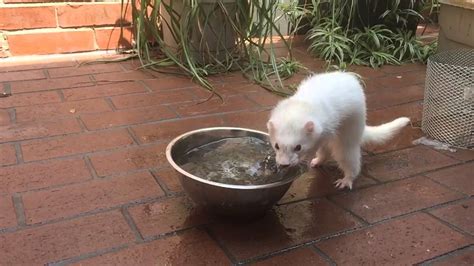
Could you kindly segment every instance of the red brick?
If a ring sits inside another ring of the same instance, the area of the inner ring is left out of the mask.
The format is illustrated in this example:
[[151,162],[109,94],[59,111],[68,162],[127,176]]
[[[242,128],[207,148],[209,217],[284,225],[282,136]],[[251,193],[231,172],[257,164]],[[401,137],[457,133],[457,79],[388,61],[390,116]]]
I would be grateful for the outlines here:
[[124,5],[123,9],[125,13],[121,15],[121,3],[98,3],[84,4],[70,4],[57,7],[58,23],[60,27],[79,27],[92,26],[115,25],[119,26],[122,22],[125,25],[130,24],[132,19],[131,14],[131,8],[128,4]]
[[215,98],[203,103],[186,103],[178,104],[174,105],[175,110],[182,116],[192,116],[204,114],[215,114],[223,112],[239,111],[240,110],[254,109],[258,106],[243,96],[239,95],[226,98],[223,103],[220,99]]
[[309,266],[320,265],[318,266],[325,265],[330,265],[328,262],[314,251],[307,247],[303,247],[280,254],[258,262],[250,265],[261,266],[265,266],[288,265]]
[[40,91],[69,88],[85,86],[91,86],[92,82],[89,76],[78,76],[80,77],[75,77],[56,79],[51,79],[31,81],[20,81],[11,83],[12,91],[14,93],[18,93]]
[[12,227],[16,225],[17,223],[15,211],[13,205],[12,197],[10,196],[0,196],[0,229],[3,228]]
[[33,6],[25,7],[7,7],[3,6],[0,10],[0,30],[19,30],[23,29],[44,28],[52,28],[56,27],[55,12],[55,8],[52,6],[45,6],[37,7]]
[[464,161],[465,162],[474,160],[474,150],[464,149],[458,149],[454,152],[446,151],[441,150],[440,152],[447,155],[448,156],[460,161]]
[[29,161],[45,159],[77,154],[97,151],[110,149],[118,147],[132,145],[133,141],[125,129],[121,130],[107,131],[102,131],[84,134],[72,135],[50,139],[37,140],[24,142],[21,145],[24,160]]
[[2,168],[0,175],[0,182],[2,185],[0,188],[0,194],[4,193],[9,194],[37,189],[47,188],[51,186],[56,186],[84,181],[91,178],[89,171],[85,163],[82,159],[68,159],[66,160],[55,160],[43,162],[21,164]]
[[29,93],[25,94],[14,94],[10,97],[4,98],[0,101],[0,108],[6,108],[22,106],[27,106],[39,104],[53,103],[60,102],[61,100],[58,93],[53,91],[48,92]]
[[101,250],[123,245],[133,241],[134,237],[122,216],[119,212],[110,212],[108,213],[95,215],[68,221],[37,227],[0,235],[0,256],[2,259],[2,263],[9,265],[29,265],[44,264]]
[[85,29],[63,30],[54,29],[47,31],[43,30],[23,31],[16,33],[9,33],[8,36],[9,47],[10,51],[13,56],[24,55],[49,54],[66,53],[74,52],[91,51],[96,49],[95,46],[94,34],[92,29]]
[[96,86],[76,88],[72,89],[63,90],[63,93],[66,100],[70,101],[87,99],[94,98],[98,98],[106,96],[110,96],[143,92],[147,91],[142,85],[137,82],[121,82],[119,83],[112,83],[114,84]]
[[9,112],[6,110],[4,110],[0,109],[0,126],[9,125],[11,123],[10,118]]
[[389,153],[366,158],[365,163],[367,173],[373,177],[381,181],[385,181],[399,179],[443,167],[451,165],[456,163],[456,161],[431,149],[421,146],[417,146],[415,147]]
[[231,263],[224,253],[210,237],[202,231],[196,230],[191,230],[180,234],[139,245],[135,245],[117,252],[105,254],[97,257],[81,261],[75,265],[194,265],[198,266],[217,265],[231,265]]
[[93,64],[89,65],[80,65],[71,67],[59,68],[49,69],[48,71],[51,78],[58,78],[83,75],[103,73],[114,72],[122,72],[123,70],[119,64]]
[[[41,70],[30,70],[26,71],[8,72],[6,72],[0,73],[0,80],[3,82],[11,81],[28,80],[32,80],[45,79],[46,77],[43,71]],[[2,98],[2,100],[4,99],[6,98]]]
[[55,119],[76,117],[76,115],[109,111],[111,110],[110,106],[102,99],[92,99],[90,100],[75,101],[67,102],[57,103],[16,108],[16,116],[18,122],[23,122],[39,120],[48,120]]
[[380,68],[380,70],[386,73],[391,74],[397,74],[415,71],[426,71],[426,65],[418,63],[408,63],[410,64],[396,65],[386,65]]
[[266,107],[272,107],[276,105],[277,103],[285,98],[276,95],[269,92],[263,91],[259,91],[261,92],[250,93],[246,93],[247,97],[261,106]]
[[452,265],[460,266],[472,266],[474,262],[474,246],[472,246],[465,249],[459,250],[442,257],[431,263],[428,265],[439,266],[454,266]]
[[133,43],[133,29],[130,27],[124,27],[122,33],[120,27],[115,27],[111,28],[98,28],[94,29],[95,33],[96,39],[99,49],[106,49],[108,50],[120,48],[131,48]]
[[163,168],[156,171],[155,174],[158,178],[166,187],[166,188],[172,192],[179,192],[183,191],[183,189],[181,184],[179,180],[179,175],[174,169],[170,168]]
[[99,176],[105,176],[117,173],[139,169],[153,168],[162,165],[166,163],[165,152],[166,146],[165,142],[164,143],[156,144],[144,146],[136,146],[124,149],[116,150],[109,153],[101,154],[94,154],[90,156],[93,165],[96,171]]
[[385,88],[389,88],[398,89],[397,94],[403,94],[405,89],[404,87],[411,86],[417,84],[420,86],[424,87],[424,83],[426,78],[426,71],[415,71],[402,74],[390,74],[385,77],[374,79],[379,83]]
[[160,91],[174,89],[188,88],[193,87],[197,87],[198,85],[192,81],[192,79],[188,77],[174,76],[170,76],[172,77],[159,79],[149,80],[145,81],[145,83],[151,90],[156,91]]
[[13,164],[17,163],[16,154],[16,153],[15,149],[13,145],[5,144],[1,145],[0,146],[0,166]]
[[266,125],[270,115],[270,111],[257,111],[255,112],[242,112],[230,114],[223,115],[224,121],[225,126],[240,127],[248,128],[253,129],[259,130],[265,132],[267,131]]
[[[309,169],[308,172],[297,178],[293,183],[287,192],[279,202],[280,204],[298,201],[310,198],[316,198],[325,197],[343,192],[335,188],[334,181],[343,177],[343,173],[339,170],[332,167],[324,166],[313,169]],[[354,183],[354,190],[375,184],[376,182],[362,175],[358,177]],[[326,170],[327,167],[331,170]]]
[[171,232],[201,225],[211,222],[213,218],[198,207],[197,207],[186,197],[182,197],[178,198],[172,198],[164,201],[136,206],[129,209],[129,211],[139,230],[142,236],[146,238]]
[[348,194],[338,195],[333,198],[335,202],[347,209],[349,209],[356,214],[371,223],[433,206],[461,198],[463,195],[452,191],[424,177],[415,177],[368,188]]
[[120,110],[115,112],[108,112],[96,114],[89,114],[81,115],[81,118],[84,122],[87,128],[91,130],[108,128],[118,126],[135,124],[149,122],[158,121],[173,118],[177,115],[168,108],[164,106],[148,106],[150,107],[128,109],[124,110]]
[[370,79],[382,77],[386,75],[386,73],[385,73],[379,69],[374,69],[370,67],[353,65],[354,66],[350,66],[349,70],[353,72],[355,72],[362,76],[363,79]]
[[366,96],[367,100],[367,106],[368,110],[373,110],[387,107],[419,100],[422,100],[424,96],[424,88],[415,84],[414,86],[409,86],[398,89],[385,88],[382,90],[380,90],[376,93],[371,93]]
[[208,127],[222,126],[223,124],[222,118],[219,116],[211,116],[209,117],[199,118],[185,119],[177,121],[160,122],[155,124],[141,125],[133,127],[132,128],[141,143],[146,143],[164,140],[168,140],[174,138],[183,133],[201,128]]
[[316,246],[334,260],[337,265],[411,265],[442,254],[452,250],[466,245],[472,242],[472,240],[442,224],[426,214],[418,214],[400,219],[394,220],[365,229],[318,243]]
[[45,69],[61,67],[68,67],[77,65],[76,59],[72,58],[51,58],[48,62],[44,62],[39,57],[34,60],[3,62],[2,66],[0,66],[0,72],[24,71],[25,70]]
[[116,96],[112,97],[112,101],[117,108],[120,109],[138,107],[158,105],[181,102],[187,102],[195,100],[194,95],[191,90],[187,89],[183,89],[181,90],[166,91],[160,92],[148,93],[140,94],[126,95]]
[[474,195],[474,187],[473,176],[474,162],[469,163],[449,168],[426,174],[430,178],[438,182],[448,186],[453,189],[461,192],[468,195]]
[[430,211],[430,213],[439,218],[451,224],[472,235],[474,234],[474,199],[470,199],[456,204],[450,205],[437,209]]
[[78,122],[74,117],[70,119],[54,120],[49,121],[31,122],[20,123],[12,124],[9,126],[3,127],[0,133],[0,142],[16,141],[42,137],[49,137],[59,135],[81,132],[82,130]]
[[320,239],[322,237],[359,226],[359,223],[348,213],[339,208],[325,199],[313,201],[306,201],[280,206],[275,209],[275,213],[268,213],[264,218],[246,223],[234,223],[230,222],[208,225],[217,239],[238,261],[243,260],[277,251],[286,248],[314,240]]
[[126,176],[122,176],[105,179],[97,179],[84,183],[76,184],[54,189],[23,193],[23,201],[27,223],[32,224],[60,218],[70,217],[82,213],[112,207],[130,202],[162,196],[163,192],[153,178],[149,173],[144,172]]
[[374,126],[389,122],[397,118],[402,117],[409,117],[412,123],[420,122],[422,118],[423,102],[422,101],[410,103],[390,107],[385,109],[381,109],[373,111],[369,111],[367,114],[367,123]]
[[156,78],[149,72],[145,70],[134,70],[136,71],[131,71],[119,73],[103,73],[94,75],[95,80],[97,81],[99,85],[106,84],[108,84],[112,82],[135,81],[140,80],[151,80]]

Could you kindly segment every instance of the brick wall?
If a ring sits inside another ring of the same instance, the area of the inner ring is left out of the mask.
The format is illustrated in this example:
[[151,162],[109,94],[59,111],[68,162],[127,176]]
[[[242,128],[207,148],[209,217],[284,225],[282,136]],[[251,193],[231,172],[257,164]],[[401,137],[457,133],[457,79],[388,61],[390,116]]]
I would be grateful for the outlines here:
[[[131,8],[129,4],[124,5],[122,13],[120,2],[90,2],[86,3],[68,2],[53,2],[46,0],[0,0],[0,57],[4,57],[24,55],[53,54],[92,51],[130,47],[132,42],[131,17]],[[126,26],[121,37],[120,21]]]

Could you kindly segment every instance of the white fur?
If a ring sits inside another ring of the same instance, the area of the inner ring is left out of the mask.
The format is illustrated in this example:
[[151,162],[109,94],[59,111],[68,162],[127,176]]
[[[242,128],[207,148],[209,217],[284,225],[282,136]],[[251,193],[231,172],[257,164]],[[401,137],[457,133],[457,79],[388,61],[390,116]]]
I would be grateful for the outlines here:
[[[376,127],[366,126],[366,107],[363,89],[357,77],[353,73],[339,72],[331,72],[312,76],[302,82],[293,96],[280,102],[272,111],[268,126],[271,141],[276,153],[276,161],[282,165],[295,165],[311,156],[311,166],[314,167],[322,163],[332,155],[344,173],[344,178],[335,181],[336,187],[341,188],[347,187],[352,188],[353,181],[359,175],[361,167],[361,145],[371,143],[381,144],[395,135],[398,131],[409,123],[409,118],[403,117]],[[296,145],[301,145],[301,151],[295,151]],[[279,149],[274,148],[278,144]]]

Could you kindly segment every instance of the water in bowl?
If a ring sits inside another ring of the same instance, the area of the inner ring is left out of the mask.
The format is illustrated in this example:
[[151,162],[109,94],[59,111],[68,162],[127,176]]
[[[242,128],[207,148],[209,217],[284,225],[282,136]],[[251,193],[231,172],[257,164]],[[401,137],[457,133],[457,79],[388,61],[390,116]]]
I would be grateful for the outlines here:
[[253,137],[242,137],[238,138],[228,138],[206,144],[202,146],[192,149],[177,160],[178,163],[182,169],[196,176],[212,181],[222,183],[240,185],[258,185],[272,183],[293,178],[303,173],[303,166],[281,168],[277,166],[272,148],[269,142]]

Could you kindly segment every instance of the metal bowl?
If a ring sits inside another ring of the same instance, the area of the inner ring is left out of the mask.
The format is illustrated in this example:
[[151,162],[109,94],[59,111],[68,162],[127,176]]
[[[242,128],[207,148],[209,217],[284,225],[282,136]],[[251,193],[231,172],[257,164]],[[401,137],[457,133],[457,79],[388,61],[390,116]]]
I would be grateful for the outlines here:
[[201,129],[189,132],[179,136],[169,143],[166,149],[166,156],[168,161],[179,174],[181,184],[189,197],[198,205],[215,213],[231,216],[250,217],[262,215],[276,203],[284,195],[298,175],[279,182],[271,183],[260,185],[237,185],[213,182],[191,174],[182,169],[178,164],[176,160],[191,150],[205,144],[226,138],[253,137],[268,141],[268,134],[263,132],[244,128],[226,127],[214,127]]

